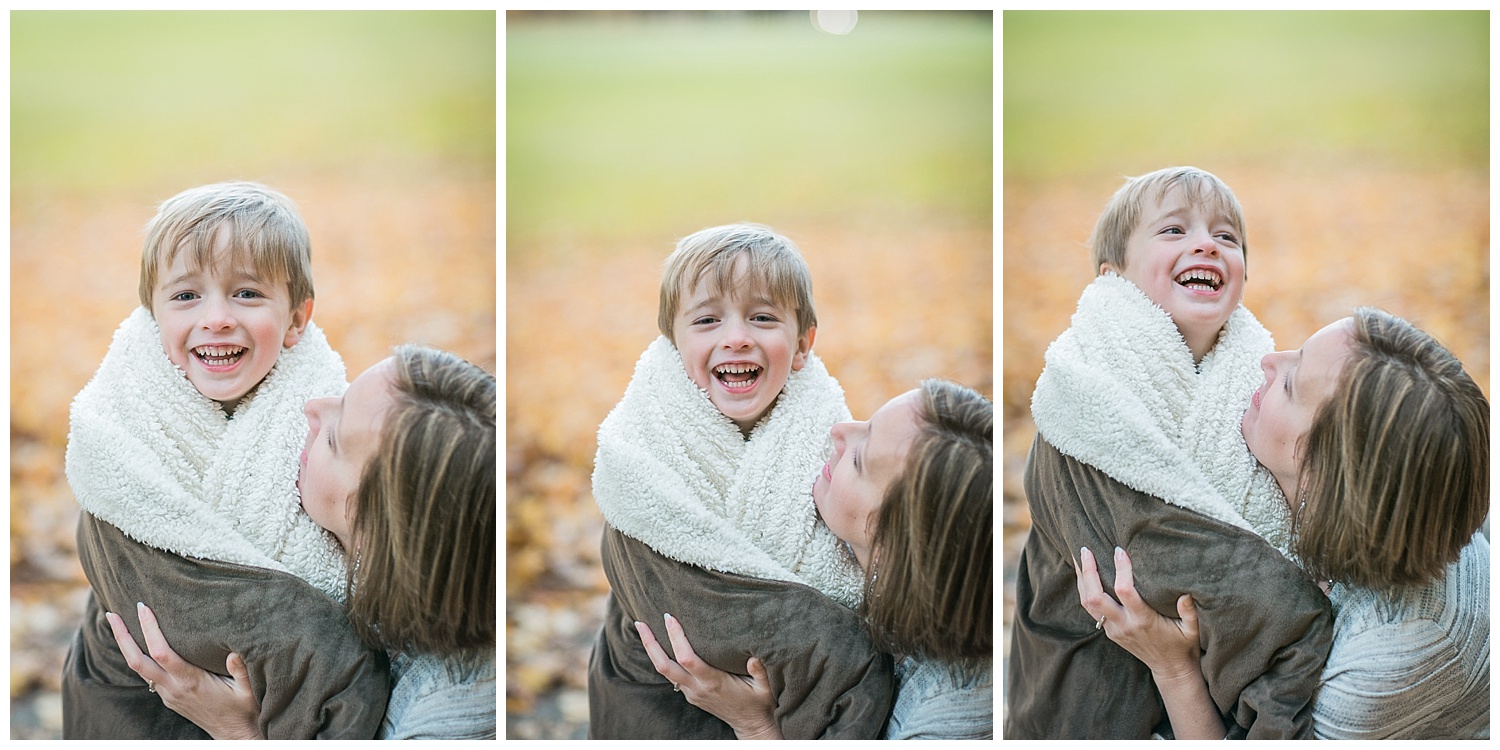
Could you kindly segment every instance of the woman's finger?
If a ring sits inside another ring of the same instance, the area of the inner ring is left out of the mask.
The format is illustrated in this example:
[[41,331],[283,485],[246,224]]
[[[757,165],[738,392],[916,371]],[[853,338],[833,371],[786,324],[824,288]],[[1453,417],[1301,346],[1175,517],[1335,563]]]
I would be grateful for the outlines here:
[[247,693],[251,692],[248,670],[241,656],[232,651],[226,658],[226,670],[232,679],[237,690]]
[[140,649],[120,617],[112,612],[105,615],[110,626],[118,647],[130,668],[134,671],[144,680],[158,680],[157,665],[148,658]]
[[650,628],[644,623],[640,621],[635,621],[635,627],[645,649],[656,671],[675,685],[680,684],[686,676],[679,665],[670,658],[661,647]]
[[1138,609],[1143,603],[1134,587],[1133,574],[1133,565],[1128,555],[1122,548],[1117,546],[1114,552],[1114,562],[1116,569],[1114,588],[1115,594],[1122,606],[1128,609]]
[[1181,627],[1184,634],[1196,642],[1199,638],[1198,619],[1195,603],[1190,594],[1183,594],[1178,601],[1178,613],[1181,620]]
[[1080,602],[1088,614],[1096,620],[1117,616],[1121,610],[1114,600],[1103,591],[1101,579],[1098,572],[1096,561],[1091,551],[1087,547],[1080,549],[1081,564],[1078,582]]
[[148,652],[154,661],[170,672],[172,667],[178,660],[177,654],[173,651],[165,638],[151,609],[142,603],[138,603],[137,608],[143,636],[146,643]]
[[690,673],[693,673],[700,663],[678,620],[670,614],[664,614],[665,625],[671,645],[673,646],[676,662]]

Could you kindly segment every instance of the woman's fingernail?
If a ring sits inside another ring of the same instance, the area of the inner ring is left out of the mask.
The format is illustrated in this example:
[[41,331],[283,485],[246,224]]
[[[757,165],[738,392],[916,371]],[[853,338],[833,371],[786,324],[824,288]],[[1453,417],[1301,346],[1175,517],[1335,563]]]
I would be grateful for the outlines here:
[[669,613],[664,613],[663,618],[664,616],[664,620],[675,620],[675,618]]
[[1117,546],[1114,549],[1115,557],[1118,559],[1124,555],[1124,551],[1121,547]]

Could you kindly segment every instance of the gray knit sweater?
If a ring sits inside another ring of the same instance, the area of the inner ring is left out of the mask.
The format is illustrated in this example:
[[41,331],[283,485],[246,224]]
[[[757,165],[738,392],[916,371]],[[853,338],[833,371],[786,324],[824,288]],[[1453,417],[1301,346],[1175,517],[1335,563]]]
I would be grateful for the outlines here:
[[1461,739],[1489,737],[1489,592],[1489,543],[1477,532],[1456,563],[1449,566],[1440,580],[1394,594],[1335,585],[1330,595],[1335,611],[1335,637],[1314,707],[1314,732],[1319,739]]
[[894,669],[897,680],[896,699],[887,727],[886,739],[993,739],[993,682],[991,669],[976,678],[967,679],[942,662],[909,657],[900,661]]
[[414,656],[403,654],[391,656],[391,672],[394,682],[381,732],[381,739],[494,739],[496,735],[496,669],[494,649],[485,649],[482,653],[444,658],[426,654]]

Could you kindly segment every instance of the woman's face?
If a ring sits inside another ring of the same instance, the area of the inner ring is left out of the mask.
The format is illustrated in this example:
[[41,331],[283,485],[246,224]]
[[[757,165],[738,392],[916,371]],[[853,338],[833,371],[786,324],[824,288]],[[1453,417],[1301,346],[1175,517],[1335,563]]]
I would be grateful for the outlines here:
[[817,511],[835,535],[849,544],[862,568],[868,569],[872,517],[879,508],[889,485],[903,470],[910,447],[920,428],[920,391],[914,390],[894,398],[874,413],[868,422],[839,423],[831,429],[834,453],[815,480],[812,492]]
[[342,397],[310,400],[304,408],[309,424],[309,432],[301,458],[298,486],[302,506],[312,520],[335,536],[346,551],[352,551],[351,539],[352,519],[348,510],[363,470],[375,453],[386,415],[394,400],[394,359],[388,358],[368,369],[353,382]]
[[1271,471],[1294,508],[1298,504],[1296,488],[1300,464],[1298,445],[1307,433],[1316,410],[1331,396],[1346,359],[1352,350],[1353,318],[1344,318],[1325,327],[1309,338],[1299,350],[1272,353],[1263,358],[1261,364],[1266,380],[1252,395],[1250,406],[1242,417],[1241,430],[1248,446],[1258,461]]

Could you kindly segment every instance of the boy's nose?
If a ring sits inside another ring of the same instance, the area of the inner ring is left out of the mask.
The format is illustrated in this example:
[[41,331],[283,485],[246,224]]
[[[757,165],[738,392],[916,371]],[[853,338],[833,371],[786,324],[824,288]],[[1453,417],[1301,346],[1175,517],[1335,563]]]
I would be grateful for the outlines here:
[[731,321],[724,329],[723,345],[727,348],[736,350],[747,348],[753,344],[753,340],[750,336],[748,328],[743,322]]
[[202,315],[200,319],[200,325],[206,330],[221,330],[235,326],[235,320],[228,304],[221,301],[210,300],[202,308]]
[[1214,256],[1219,255],[1219,247],[1217,242],[1211,234],[1204,232],[1196,236],[1193,253]]

